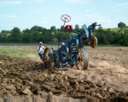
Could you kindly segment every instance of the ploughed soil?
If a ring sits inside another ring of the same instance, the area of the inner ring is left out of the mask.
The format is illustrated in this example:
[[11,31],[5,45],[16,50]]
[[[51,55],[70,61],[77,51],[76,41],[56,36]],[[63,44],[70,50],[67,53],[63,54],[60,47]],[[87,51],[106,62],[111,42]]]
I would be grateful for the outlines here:
[[55,95],[62,95],[72,97],[74,98],[91,97],[102,99],[115,99],[128,100],[128,48],[119,47],[117,48],[108,47],[104,48],[89,49],[89,68],[86,70],[79,70],[71,68],[67,70],[54,69],[52,68],[46,69],[42,67],[41,62],[35,62],[37,61],[19,59],[15,58],[11,58],[6,56],[0,56],[0,96],[7,95],[40,95],[44,92],[51,93]]

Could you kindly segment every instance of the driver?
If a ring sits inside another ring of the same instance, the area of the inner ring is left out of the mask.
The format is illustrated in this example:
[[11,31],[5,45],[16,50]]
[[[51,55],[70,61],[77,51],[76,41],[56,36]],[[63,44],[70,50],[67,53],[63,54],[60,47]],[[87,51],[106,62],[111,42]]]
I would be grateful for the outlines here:
[[39,55],[41,60],[42,60],[43,64],[44,62],[45,56],[44,52],[46,47],[43,42],[39,42],[39,45],[37,49]]
[[63,42],[62,41],[61,46],[59,49],[60,60],[62,64],[62,66],[64,66],[68,64],[68,60],[67,62],[68,58],[69,49],[65,42]]

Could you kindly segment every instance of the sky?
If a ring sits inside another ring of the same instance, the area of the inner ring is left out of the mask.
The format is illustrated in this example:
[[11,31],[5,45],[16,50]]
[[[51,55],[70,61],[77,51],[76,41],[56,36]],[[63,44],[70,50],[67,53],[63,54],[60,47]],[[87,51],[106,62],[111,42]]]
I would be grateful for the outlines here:
[[63,23],[60,19],[61,15],[63,14],[67,14],[71,16],[71,21],[69,24],[75,25],[76,24],[82,25],[84,24],[88,25],[96,21],[97,22],[101,24],[104,28],[108,28],[117,27],[117,24],[121,21],[127,24],[128,24],[128,0],[0,0],[0,30],[10,30],[14,27],[18,27],[21,29],[30,28],[35,25],[36,25],[44,27],[49,28],[52,26],[60,27]]

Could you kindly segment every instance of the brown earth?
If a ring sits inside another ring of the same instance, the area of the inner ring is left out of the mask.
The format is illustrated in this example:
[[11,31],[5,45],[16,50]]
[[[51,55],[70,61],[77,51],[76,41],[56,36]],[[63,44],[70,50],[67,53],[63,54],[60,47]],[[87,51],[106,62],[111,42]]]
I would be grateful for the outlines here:
[[128,100],[128,48],[106,48],[89,49],[89,54],[90,58],[89,67],[88,69],[84,71],[73,69],[69,69],[64,71],[60,70],[52,69],[46,69],[42,68],[41,62],[37,62],[29,60],[23,60],[15,58],[11,58],[6,56],[0,56],[0,96],[9,95],[40,95],[44,93],[44,92],[51,93],[55,95],[62,95],[75,98],[92,97],[102,99],[124,99]]

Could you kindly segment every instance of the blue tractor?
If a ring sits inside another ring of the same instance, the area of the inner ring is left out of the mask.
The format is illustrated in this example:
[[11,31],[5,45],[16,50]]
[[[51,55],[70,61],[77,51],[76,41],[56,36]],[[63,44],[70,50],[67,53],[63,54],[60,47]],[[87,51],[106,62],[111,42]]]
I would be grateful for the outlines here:
[[97,39],[93,34],[95,30],[96,26],[101,26],[96,24],[98,23],[95,23],[91,24],[91,25],[87,27],[85,24],[83,27],[83,31],[78,34],[72,33],[74,36],[71,37],[68,41],[62,42],[61,47],[56,50],[52,50],[52,52],[47,54],[49,58],[45,57],[51,61],[45,61],[48,62],[52,63],[53,66],[58,68],[62,68],[70,66],[71,67],[75,66],[79,66],[79,69],[87,69],[88,65],[88,53],[85,47],[83,46],[85,46],[85,42],[86,42],[93,48],[95,48],[97,43]]
[[[95,48],[97,44],[97,39],[94,35],[94,32],[97,26],[101,27],[99,24],[98,26],[96,22],[94,23],[93,23],[87,27],[86,25],[83,26],[83,30],[78,34],[74,33],[70,33],[72,34],[72,37],[66,41],[64,42],[62,42],[61,46],[57,49],[56,50],[52,49],[50,49],[47,47],[44,52],[44,57],[43,62],[46,68],[47,67],[53,67],[60,68],[69,67],[67,66],[71,67],[75,66],[79,69],[87,69],[88,65],[88,52],[86,48],[84,47],[86,43],[85,42],[87,42],[87,44],[93,48]],[[61,16],[61,19],[64,23],[63,27],[65,31],[72,32],[72,27],[71,25],[67,25],[65,26],[66,23],[70,22],[71,18],[69,15],[65,14]]]

